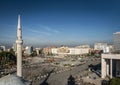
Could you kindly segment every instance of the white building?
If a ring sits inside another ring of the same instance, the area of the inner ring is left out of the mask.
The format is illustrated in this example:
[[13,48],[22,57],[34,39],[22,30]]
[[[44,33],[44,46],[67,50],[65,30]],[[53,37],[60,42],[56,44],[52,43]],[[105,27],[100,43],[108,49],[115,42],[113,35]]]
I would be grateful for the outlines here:
[[82,54],[86,54],[89,53],[89,49],[91,48],[69,48],[70,52],[69,54],[76,55]]
[[41,54],[40,53],[40,48],[35,48],[37,55]]
[[101,77],[104,78],[108,76],[111,78],[114,76],[116,77],[120,77],[120,54],[102,54],[101,63]]
[[107,47],[107,43],[95,43],[94,45],[94,49],[97,50],[103,50]]
[[103,50],[103,53],[110,53],[112,51],[113,47],[112,45],[108,45],[107,43],[95,43],[94,46],[94,50]]
[[120,51],[120,32],[117,32],[113,34],[113,36],[114,38],[113,37],[114,43],[114,47],[115,51]]
[[61,54],[74,55],[85,54],[89,53],[90,48],[71,48],[65,47],[62,47],[58,48],[52,48],[52,54]]
[[59,49],[57,48],[52,48],[51,51],[52,49],[52,54],[58,54],[57,50]]
[[110,52],[110,48],[108,46],[103,49],[103,53],[109,53]]
[[30,55],[33,53],[33,47],[31,46],[26,46],[25,50],[25,54]]
[[5,49],[6,51],[5,46],[0,46],[0,51],[5,51]]

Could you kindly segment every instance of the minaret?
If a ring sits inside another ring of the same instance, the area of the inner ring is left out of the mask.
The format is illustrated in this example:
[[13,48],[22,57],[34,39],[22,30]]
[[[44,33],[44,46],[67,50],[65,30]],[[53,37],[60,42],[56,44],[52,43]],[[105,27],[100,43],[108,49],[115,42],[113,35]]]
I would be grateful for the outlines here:
[[17,34],[17,38],[16,42],[17,46],[17,76],[22,77],[22,46],[23,42],[22,37],[22,31],[20,19],[20,14],[18,17],[18,21]]

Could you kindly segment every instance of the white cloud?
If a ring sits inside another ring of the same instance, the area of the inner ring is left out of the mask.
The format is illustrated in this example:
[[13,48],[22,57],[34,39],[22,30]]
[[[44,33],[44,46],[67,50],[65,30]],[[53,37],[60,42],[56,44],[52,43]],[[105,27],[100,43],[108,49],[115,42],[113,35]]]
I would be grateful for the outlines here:
[[60,31],[54,29],[46,26],[41,25],[39,26],[50,32],[59,33]]
[[45,35],[53,35],[47,32],[39,32]]
[[42,31],[37,30],[33,29],[29,29],[30,32],[43,34],[44,35],[51,35],[51,33]]
[[49,27],[43,25],[39,25],[35,28],[32,27],[32,28],[27,31],[29,31],[33,33],[38,33],[44,36],[44,35],[48,36],[53,35],[60,33],[61,32],[55,29],[53,29]]
[[39,33],[40,31],[34,29],[30,29],[28,30],[35,33]]

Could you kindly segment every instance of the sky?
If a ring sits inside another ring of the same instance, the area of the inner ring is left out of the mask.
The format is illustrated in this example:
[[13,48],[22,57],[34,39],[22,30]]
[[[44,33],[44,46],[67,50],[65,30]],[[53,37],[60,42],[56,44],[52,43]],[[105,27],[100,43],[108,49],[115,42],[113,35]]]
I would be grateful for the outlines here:
[[31,45],[37,47],[43,47],[53,45],[59,46],[60,45],[65,45],[72,46],[84,44],[93,44],[97,42],[105,42],[112,43],[113,39],[113,33],[119,31],[120,31],[120,1],[118,0],[0,0],[0,45],[11,46],[16,41],[17,23],[18,16],[20,13],[21,17],[22,33],[23,37],[24,45]]

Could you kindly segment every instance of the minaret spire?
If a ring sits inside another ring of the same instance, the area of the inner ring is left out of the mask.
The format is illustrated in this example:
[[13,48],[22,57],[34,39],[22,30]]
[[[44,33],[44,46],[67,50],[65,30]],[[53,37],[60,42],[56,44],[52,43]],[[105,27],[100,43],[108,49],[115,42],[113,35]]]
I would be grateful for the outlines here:
[[22,77],[22,46],[23,42],[22,37],[22,31],[20,19],[20,15],[18,15],[18,21],[17,34],[17,38],[16,42],[17,46],[17,76]]
[[18,15],[18,25],[17,29],[18,27],[17,32],[17,38],[18,40],[22,40],[22,30],[20,18],[20,15]]
[[21,29],[21,26],[20,15],[18,15],[18,29]]

